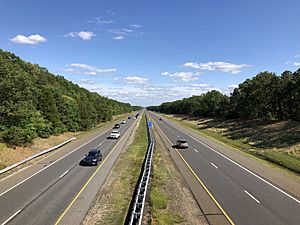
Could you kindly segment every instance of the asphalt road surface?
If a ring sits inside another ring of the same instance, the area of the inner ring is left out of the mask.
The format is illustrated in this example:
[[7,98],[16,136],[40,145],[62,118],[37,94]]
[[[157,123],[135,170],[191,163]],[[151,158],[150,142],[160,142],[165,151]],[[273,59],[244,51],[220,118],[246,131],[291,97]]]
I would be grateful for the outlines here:
[[[18,185],[8,189],[0,193],[0,224],[32,224],[41,225],[54,224],[65,210],[77,194],[83,187],[96,170],[97,166],[83,166],[79,165],[80,160],[83,159],[86,153],[93,148],[99,147],[102,151],[103,156],[103,160],[108,156],[110,152],[117,144],[120,140],[114,140],[106,139],[112,129],[109,129],[102,134],[80,146],[53,163],[39,171],[29,178]],[[124,134],[133,126],[134,120],[132,119],[120,126],[121,139]],[[2,180],[0,185],[6,180]]]
[[296,225],[300,224],[300,203],[299,199],[281,188],[276,186],[272,182],[265,179],[219,152],[213,148],[194,137],[188,134],[178,126],[166,119],[159,120],[157,115],[149,112],[150,116],[154,120],[156,124],[171,142],[175,144],[177,139],[183,139],[188,140],[189,148],[178,150],[183,158],[203,183],[216,200],[232,222],[232,224],[249,225]]

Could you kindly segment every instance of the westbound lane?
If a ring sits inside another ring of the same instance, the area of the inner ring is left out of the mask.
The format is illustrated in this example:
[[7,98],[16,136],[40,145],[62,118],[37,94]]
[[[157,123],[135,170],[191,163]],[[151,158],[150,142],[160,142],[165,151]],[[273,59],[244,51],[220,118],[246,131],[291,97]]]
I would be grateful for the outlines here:
[[[69,154],[58,160],[16,187],[1,194],[0,199],[0,205],[1,209],[0,214],[0,225],[20,210],[22,210],[9,222],[13,224],[24,224],[24,220],[28,224],[53,224],[57,219],[60,214],[66,207],[85,183],[95,171],[97,167],[84,167],[79,165],[79,162],[89,150],[98,146],[101,144],[100,147],[103,153],[103,160],[105,158],[118,142],[118,140],[107,140],[106,137],[110,134],[111,128],[99,136],[74,150]],[[128,120],[127,124],[122,125],[120,129],[121,137],[133,124],[135,120]]]
[[237,224],[300,224],[300,207],[299,200],[285,192],[285,194],[252,174],[251,171],[246,171],[232,161],[219,154],[204,143],[200,142],[183,131],[168,120],[160,121],[154,113],[149,113],[159,127],[172,143],[175,143],[177,139],[182,138],[188,140],[189,145],[189,149],[185,150],[179,150],[179,152],[217,200],[233,221]]

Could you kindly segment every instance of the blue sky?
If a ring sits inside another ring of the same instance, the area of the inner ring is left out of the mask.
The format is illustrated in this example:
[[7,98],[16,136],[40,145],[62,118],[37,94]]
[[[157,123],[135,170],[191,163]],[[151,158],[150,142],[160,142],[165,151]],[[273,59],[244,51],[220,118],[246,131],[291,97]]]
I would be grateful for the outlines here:
[[157,1],[87,0],[83,1],[57,0],[40,1],[36,0],[2,0],[0,4],[1,9],[0,20],[0,48],[14,53],[23,59],[47,68],[53,73],[62,75],[67,79],[99,94],[136,105],[154,105],[203,93],[215,89],[227,94],[238,84],[264,70],[275,72],[279,74],[285,70],[295,71],[300,65],[300,0],[294,0],[217,0]]

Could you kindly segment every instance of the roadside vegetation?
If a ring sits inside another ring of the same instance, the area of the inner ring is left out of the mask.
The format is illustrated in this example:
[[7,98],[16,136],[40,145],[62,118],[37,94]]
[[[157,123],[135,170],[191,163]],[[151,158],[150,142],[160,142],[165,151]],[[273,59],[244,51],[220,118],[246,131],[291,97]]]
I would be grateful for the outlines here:
[[129,112],[138,109],[138,107],[134,107],[127,103],[123,103],[101,96],[94,92],[90,92],[67,80],[63,77],[52,74],[45,68],[22,60],[14,54],[0,50],[0,142],[15,146],[21,146],[32,142],[37,137],[46,138],[52,135],[58,135],[67,132],[76,132],[93,128],[99,123],[111,120],[112,116]]
[[125,219],[131,202],[131,198],[133,194],[140,172],[147,149],[148,142],[147,131],[145,116],[143,115],[133,137],[131,137],[129,141],[130,145],[120,154],[119,158],[114,167],[108,176],[107,180],[96,198],[94,206],[90,210],[83,223],[84,224],[118,225],[124,224]]

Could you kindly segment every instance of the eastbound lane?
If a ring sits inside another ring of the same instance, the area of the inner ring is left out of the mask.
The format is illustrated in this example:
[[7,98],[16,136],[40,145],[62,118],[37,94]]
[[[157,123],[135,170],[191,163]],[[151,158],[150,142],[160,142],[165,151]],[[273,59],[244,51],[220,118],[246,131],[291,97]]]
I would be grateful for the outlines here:
[[[118,140],[112,140],[106,139],[112,129],[107,130],[107,131],[74,150],[69,154],[58,160],[24,182],[10,190],[0,193],[0,224],[8,220],[10,217],[19,212],[13,219],[9,221],[9,224],[54,224],[55,222],[82,187],[95,171],[98,167],[84,167],[79,165],[79,162],[89,150],[100,145],[103,155],[104,160],[106,157],[118,142]],[[126,124],[122,125],[120,129],[121,137],[133,124],[135,120],[128,120]]]
[[285,224],[300,224],[300,201],[283,190],[280,191],[275,187],[256,176],[250,171],[244,169],[233,161],[225,157],[209,146],[184,132],[168,120],[160,121],[155,114],[150,113],[151,116],[162,131],[173,144],[179,137],[187,140],[189,144],[189,149],[185,150],[179,150],[179,152],[197,175],[203,182],[208,189],[233,221],[236,224],[276,224],[280,225]]

